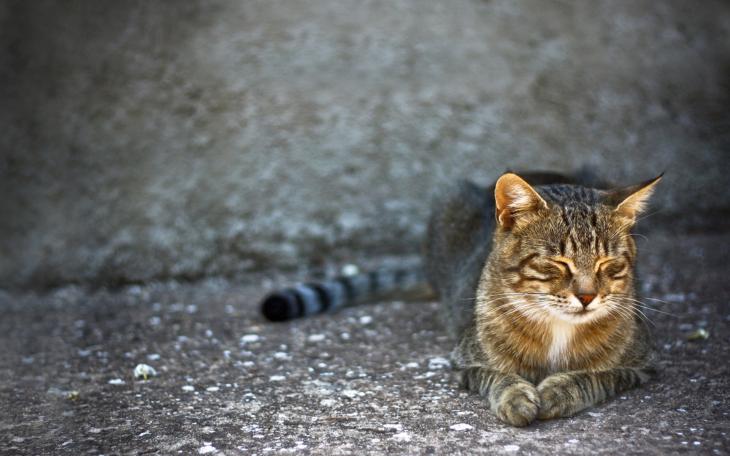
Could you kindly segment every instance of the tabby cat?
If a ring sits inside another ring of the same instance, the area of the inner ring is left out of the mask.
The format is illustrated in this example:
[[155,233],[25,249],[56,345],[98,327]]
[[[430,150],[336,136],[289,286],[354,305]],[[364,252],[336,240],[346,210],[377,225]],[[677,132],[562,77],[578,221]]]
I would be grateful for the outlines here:
[[523,175],[532,185],[514,173],[505,173],[489,190],[468,182],[459,183],[435,202],[425,238],[423,271],[406,269],[340,277],[329,281],[298,286],[272,294],[263,301],[263,313],[271,320],[279,321],[327,311],[399,292],[418,290],[424,279],[441,300],[445,321],[459,341],[451,356],[465,387],[485,397],[498,419],[515,426],[525,426],[537,419],[549,419],[571,415],[648,380],[652,374],[650,338],[634,293],[634,271],[636,247],[631,231],[660,177],[632,187],[606,190],[580,185],[575,180],[555,174],[535,173]]

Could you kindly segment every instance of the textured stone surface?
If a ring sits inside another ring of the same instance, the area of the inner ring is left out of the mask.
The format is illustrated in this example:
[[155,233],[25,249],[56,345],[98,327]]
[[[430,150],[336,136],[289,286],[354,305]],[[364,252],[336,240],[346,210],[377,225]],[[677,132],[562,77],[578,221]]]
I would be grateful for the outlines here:
[[[452,343],[437,315],[435,302],[384,303],[348,309],[340,313],[283,324],[266,324],[257,313],[256,302],[271,286],[303,277],[250,275],[240,284],[213,279],[195,284],[166,283],[93,291],[70,285],[46,294],[4,294],[0,302],[0,453],[5,454],[286,454],[456,454],[727,454],[730,443],[730,293],[726,285],[730,237],[729,233],[681,235],[653,233],[638,242],[643,250],[644,294],[656,311],[645,311],[653,322],[662,373],[659,380],[571,418],[537,423],[521,430],[505,426],[488,413],[482,399],[460,390],[445,364]],[[146,382],[132,379],[135,366],[141,363],[151,365],[159,374]],[[701,327],[710,333],[708,340],[688,341],[688,336]]]
[[76,282],[126,283],[168,278],[187,279],[299,264],[315,264],[330,256],[342,259],[359,252],[414,253],[431,194],[447,181],[464,176],[487,182],[507,168],[571,170],[586,165],[623,184],[669,172],[656,199],[667,215],[728,208],[728,112],[727,73],[730,63],[730,4],[722,1],[616,1],[573,2],[457,0],[446,2],[411,0],[383,1],[338,0],[270,1],[19,1],[0,3],[0,285],[49,285]]

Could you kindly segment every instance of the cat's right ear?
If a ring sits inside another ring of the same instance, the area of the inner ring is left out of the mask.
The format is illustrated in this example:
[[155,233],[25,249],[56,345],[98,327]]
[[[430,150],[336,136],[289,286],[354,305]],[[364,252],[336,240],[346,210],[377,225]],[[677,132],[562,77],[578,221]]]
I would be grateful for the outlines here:
[[495,185],[496,218],[499,224],[502,228],[509,229],[528,215],[536,212],[541,209],[547,209],[548,206],[544,199],[524,180],[515,174],[511,173],[505,173],[497,181]]

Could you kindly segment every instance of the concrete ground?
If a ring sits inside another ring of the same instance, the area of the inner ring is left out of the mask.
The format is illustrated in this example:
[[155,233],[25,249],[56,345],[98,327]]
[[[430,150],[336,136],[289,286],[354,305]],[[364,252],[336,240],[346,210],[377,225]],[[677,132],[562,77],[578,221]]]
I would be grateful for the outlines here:
[[[646,312],[653,322],[662,371],[659,380],[569,419],[536,423],[522,430],[505,426],[492,416],[481,399],[459,389],[445,361],[453,342],[437,317],[436,302],[381,303],[285,324],[269,324],[258,314],[257,301],[273,286],[304,278],[305,274],[250,275],[236,281],[211,280],[189,283],[159,283],[108,290],[68,286],[45,293],[2,294],[0,301],[0,454],[357,454],[367,453],[448,454],[461,453],[520,454],[728,454],[730,425],[730,309],[727,282],[729,232],[680,233],[654,232],[638,242],[643,250],[643,293],[658,312]],[[133,379],[133,369],[141,362],[154,367],[158,375],[147,381]],[[699,328],[708,331],[708,339],[688,340]]]

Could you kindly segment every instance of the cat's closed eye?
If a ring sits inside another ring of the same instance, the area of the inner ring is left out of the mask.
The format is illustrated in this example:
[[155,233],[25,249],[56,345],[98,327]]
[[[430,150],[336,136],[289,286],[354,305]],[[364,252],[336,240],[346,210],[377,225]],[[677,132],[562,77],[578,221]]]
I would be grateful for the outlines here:
[[612,259],[601,263],[598,268],[599,273],[609,278],[616,280],[626,277],[628,270],[628,264],[625,260],[621,259]]
[[569,268],[566,265],[551,259],[538,257],[532,260],[525,265],[521,272],[523,279],[538,281],[551,281],[560,279],[570,274]]

